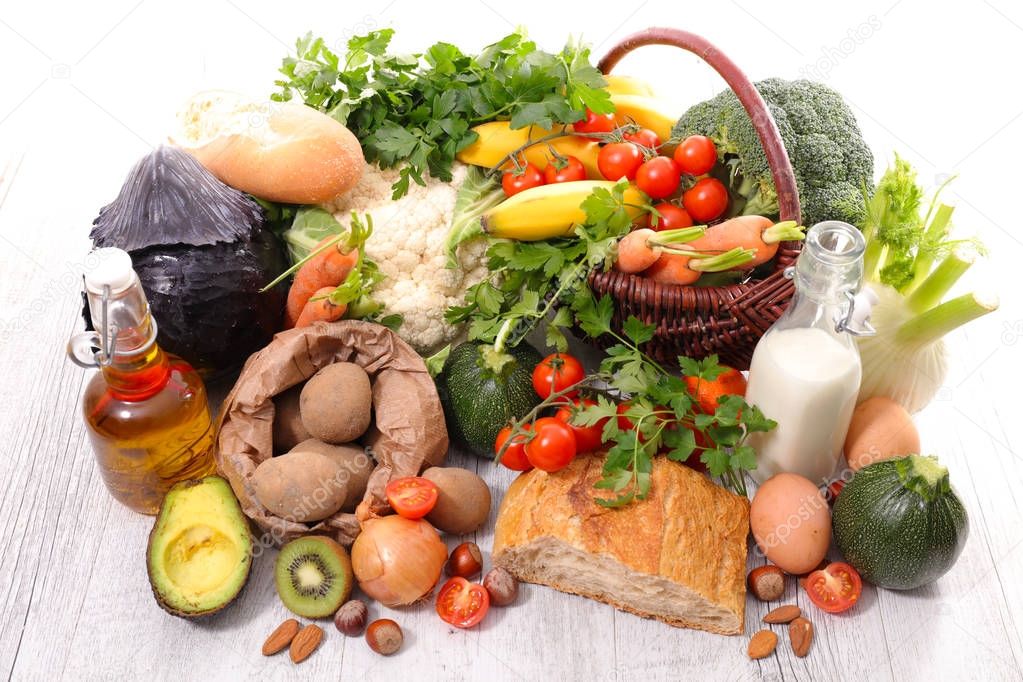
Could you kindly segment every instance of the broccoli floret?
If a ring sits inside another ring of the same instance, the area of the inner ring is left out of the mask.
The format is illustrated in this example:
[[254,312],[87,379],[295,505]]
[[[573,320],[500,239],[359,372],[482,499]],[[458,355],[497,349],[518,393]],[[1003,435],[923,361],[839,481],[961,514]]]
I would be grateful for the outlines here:
[[[789,81],[771,77],[755,84],[775,119],[794,169],[800,196],[803,222],[808,226],[824,220],[835,219],[859,225],[865,214],[863,192],[872,190],[873,156],[863,139],[852,111],[837,92],[822,84],[806,80]],[[777,214],[777,197],[767,160],[751,121],[732,90],[726,90],[711,99],[693,106],[680,118],[673,131],[673,137],[680,139],[695,133],[714,138],[720,152],[731,166],[730,189],[738,199],[735,203],[738,214]]]

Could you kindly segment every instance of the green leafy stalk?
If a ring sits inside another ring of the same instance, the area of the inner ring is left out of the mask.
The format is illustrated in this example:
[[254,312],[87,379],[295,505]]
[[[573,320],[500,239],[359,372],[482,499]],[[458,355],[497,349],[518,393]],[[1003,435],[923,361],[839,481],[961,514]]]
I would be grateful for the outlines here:
[[915,313],[921,313],[932,308],[937,305],[960,278],[973,264],[976,256],[973,252],[960,249],[946,256],[915,289],[907,298],[908,307]]
[[908,345],[923,345],[930,344],[963,325],[996,309],[998,305],[997,299],[983,298],[974,293],[969,293],[942,303],[914,317],[900,326],[895,337],[898,342]]

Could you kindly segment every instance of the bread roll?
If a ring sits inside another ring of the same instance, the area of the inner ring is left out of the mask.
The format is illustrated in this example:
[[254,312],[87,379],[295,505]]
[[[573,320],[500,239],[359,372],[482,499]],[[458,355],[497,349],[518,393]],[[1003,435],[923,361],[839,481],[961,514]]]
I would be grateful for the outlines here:
[[743,630],[745,599],[746,538],[749,528],[749,504],[745,498],[732,494],[686,466],[660,457],[654,458],[649,496],[617,510],[601,507],[592,500],[601,493],[592,486],[601,476],[603,456],[578,456],[568,467],[552,475],[536,469],[517,477],[505,495],[497,518],[492,560],[523,581],[538,583],[601,601],[630,612],[677,626],[694,628],[721,634],[740,634]]
[[284,203],[311,204],[327,202],[348,191],[359,179],[365,166],[362,149],[354,135],[341,123],[303,104],[251,100],[235,93],[223,91],[205,91],[193,96],[179,115],[179,131],[170,141],[189,152],[225,184],[263,199]]

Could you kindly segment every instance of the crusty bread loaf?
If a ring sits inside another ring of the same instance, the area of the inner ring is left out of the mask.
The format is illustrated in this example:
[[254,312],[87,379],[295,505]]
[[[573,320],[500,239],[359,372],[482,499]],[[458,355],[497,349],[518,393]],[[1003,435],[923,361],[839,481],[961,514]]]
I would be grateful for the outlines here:
[[749,501],[733,494],[685,466],[658,456],[654,461],[650,494],[645,499],[619,509],[602,508],[592,500],[603,493],[592,486],[601,476],[603,456],[579,456],[569,467],[552,475],[536,469],[523,474],[512,483],[499,508],[492,559],[521,580],[541,584],[608,603],[620,609],[682,627],[689,627],[721,634],[739,634],[743,631]]
[[357,183],[366,165],[359,141],[344,125],[320,112],[299,103],[281,103],[252,100],[227,91],[204,91],[193,96],[179,115],[179,131],[171,137],[172,143],[188,151],[225,184],[263,199],[285,203],[308,204],[327,202],[346,192]]

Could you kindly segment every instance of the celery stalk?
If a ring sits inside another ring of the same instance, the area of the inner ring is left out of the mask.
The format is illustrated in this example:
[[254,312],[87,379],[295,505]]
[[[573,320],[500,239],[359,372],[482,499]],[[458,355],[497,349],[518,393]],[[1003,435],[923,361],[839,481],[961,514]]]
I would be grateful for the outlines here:
[[919,283],[913,293],[909,295],[907,300],[909,308],[915,313],[921,313],[939,304],[944,296],[975,261],[975,253],[960,249],[946,256],[928,276]]
[[898,328],[895,338],[897,342],[908,345],[925,345],[936,341],[957,328],[994,310],[998,307],[997,297],[983,298],[974,293],[969,293],[942,303],[913,317]]
[[933,213],[934,217],[929,224],[924,235],[914,263],[914,274],[913,279],[905,289],[907,293],[913,291],[922,284],[923,280],[929,276],[935,258],[936,248],[946,237],[949,230],[950,222],[954,208],[945,204],[939,204]]

